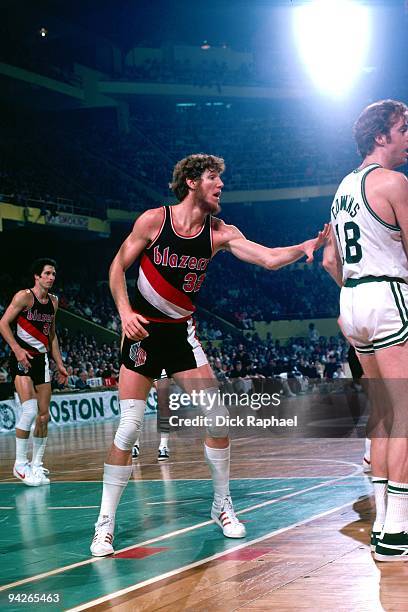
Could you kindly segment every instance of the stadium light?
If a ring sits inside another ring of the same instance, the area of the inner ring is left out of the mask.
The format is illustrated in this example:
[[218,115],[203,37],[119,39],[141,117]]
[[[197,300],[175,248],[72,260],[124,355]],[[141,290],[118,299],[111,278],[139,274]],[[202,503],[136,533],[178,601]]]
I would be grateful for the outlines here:
[[368,51],[370,36],[370,13],[367,7],[350,0],[315,0],[294,8],[294,32],[301,57],[312,79],[320,90],[335,96],[342,97],[347,94],[362,71]]

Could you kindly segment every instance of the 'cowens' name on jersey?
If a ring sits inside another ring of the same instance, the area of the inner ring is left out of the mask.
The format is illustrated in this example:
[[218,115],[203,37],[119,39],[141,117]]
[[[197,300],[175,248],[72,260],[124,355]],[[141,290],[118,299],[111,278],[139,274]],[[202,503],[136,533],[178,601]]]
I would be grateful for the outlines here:
[[353,197],[349,195],[345,195],[340,197],[340,203],[337,197],[331,208],[331,212],[335,220],[340,211],[345,211],[353,218],[355,217],[360,207],[359,203],[355,202]]
[[187,268],[191,270],[199,270],[201,271],[206,269],[210,260],[207,258],[202,258],[198,259],[193,256],[183,255],[179,255],[175,253],[170,253],[170,247],[164,248],[162,253],[160,253],[160,247],[156,246],[153,251],[154,253],[154,263],[157,265],[168,266],[174,268]]

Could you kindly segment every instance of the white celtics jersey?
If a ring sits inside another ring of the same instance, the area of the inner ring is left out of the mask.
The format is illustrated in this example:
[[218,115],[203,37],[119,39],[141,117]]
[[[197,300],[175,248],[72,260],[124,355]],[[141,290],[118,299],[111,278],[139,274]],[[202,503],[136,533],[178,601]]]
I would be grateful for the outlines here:
[[399,278],[408,281],[408,260],[402,245],[400,229],[397,225],[392,225],[382,220],[374,211],[367,200],[365,192],[365,181],[368,174],[380,166],[376,164],[372,164],[362,169],[353,171],[343,179],[335,195],[331,209],[331,220],[343,266],[343,280],[361,278],[369,276],[385,276]]

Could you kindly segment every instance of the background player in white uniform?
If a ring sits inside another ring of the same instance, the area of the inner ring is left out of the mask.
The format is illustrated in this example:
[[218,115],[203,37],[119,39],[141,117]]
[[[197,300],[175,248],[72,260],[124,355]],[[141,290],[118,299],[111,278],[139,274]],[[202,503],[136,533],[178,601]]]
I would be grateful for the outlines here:
[[372,545],[375,549],[375,559],[385,561],[408,560],[408,409],[408,285],[408,179],[392,169],[408,162],[408,109],[405,104],[391,100],[384,100],[366,107],[354,125],[354,134],[363,162],[359,168],[345,177],[337,190],[331,210],[332,232],[324,254],[324,267],[342,287],[340,301],[340,321],[343,331],[355,346],[366,377],[370,379],[369,391],[373,404],[370,422],[372,439],[371,462],[377,514],[373,527]]
[[[185,392],[202,391],[205,399],[200,407],[205,413],[208,408],[208,395],[216,393],[217,382],[196,336],[192,316],[195,298],[205,277],[205,269],[213,256],[220,250],[227,250],[239,259],[273,270],[297,261],[306,255],[309,263],[313,258],[313,252],[323,244],[327,236],[327,226],[316,238],[297,245],[278,248],[268,248],[246,239],[239,230],[212,216],[220,210],[219,203],[223,183],[220,176],[224,169],[223,159],[203,154],[191,155],[177,163],[174,170],[172,187],[179,201],[177,205],[148,210],[138,218],[131,233],[122,245],[110,268],[110,287],[121,318],[124,337],[122,345],[122,361],[119,384],[121,420],[105,465],[101,506],[91,550],[96,557],[114,553],[112,545],[116,510],[122,493],[131,474],[131,450],[142,425],[146,398],[154,378],[158,378],[163,368]],[[226,415],[226,407],[216,402],[211,412],[212,424],[208,427],[205,442],[205,457],[211,472],[214,490],[214,501],[210,515],[227,537],[239,538],[245,536],[245,527],[236,517],[229,492],[230,447],[227,427],[216,427],[215,415]],[[126,291],[125,272],[139,257],[141,261],[137,286],[137,311],[132,308]]]

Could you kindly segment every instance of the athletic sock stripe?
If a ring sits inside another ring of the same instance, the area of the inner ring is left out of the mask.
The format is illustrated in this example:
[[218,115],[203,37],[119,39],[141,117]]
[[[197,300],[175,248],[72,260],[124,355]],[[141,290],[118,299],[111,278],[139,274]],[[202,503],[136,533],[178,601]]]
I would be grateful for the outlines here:
[[389,494],[398,495],[408,495],[408,489],[406,488],[398,488],[388,485],[388,492]]
[[408,492],[408,488],[406,485],[402,486],[400,485],[396,485],[389,481],[388,484],[388,488],[391,489],[392,489],[398,492]]

